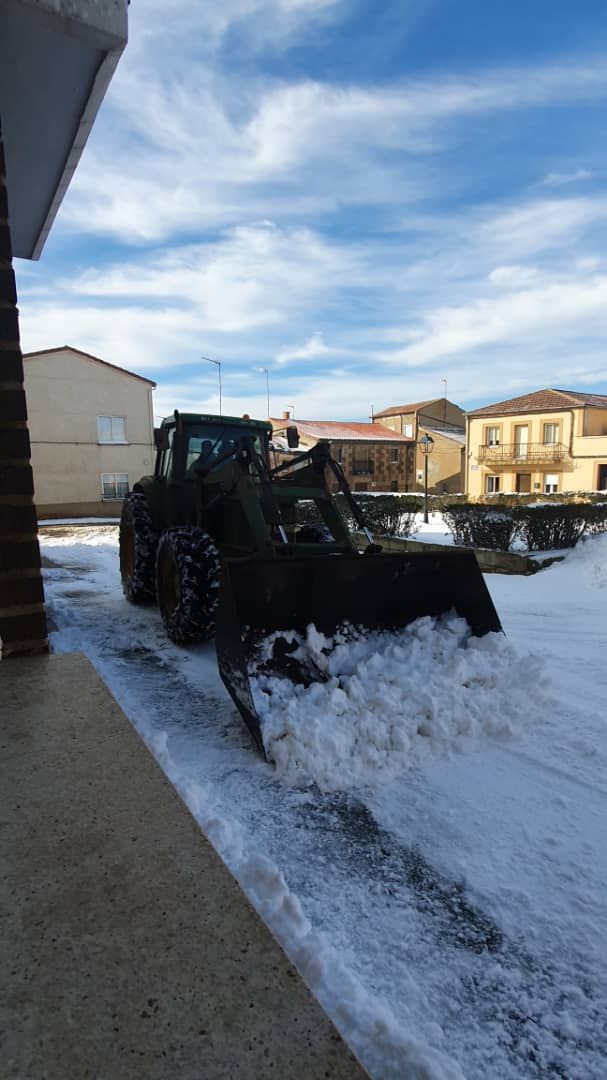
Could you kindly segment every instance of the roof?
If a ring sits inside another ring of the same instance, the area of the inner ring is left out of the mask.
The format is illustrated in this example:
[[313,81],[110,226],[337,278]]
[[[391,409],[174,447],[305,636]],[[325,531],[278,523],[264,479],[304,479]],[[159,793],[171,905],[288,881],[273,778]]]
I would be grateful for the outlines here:
[[24,360],[30,359],[41,356],[67,351],[83,357],[89,360],[107,367],[133,378],[144,382],[153,387],[157,385],[154,381],[119,366],[112,364],[84,351],[68,345],[61,346],[22,354]]
[[385,442],[412,443],[412,439],[400,435],[378,424],[334,421],[315,421],[271,418],[271,422],[276,430],[289,426],[296,426],[300,434],[320,439],[351,441],[361,440],[373,442]]
[[487,406],[476,410],[471,410],[468,414],[469,418],[506,415],[531,412],[560,411],[578,407],[592,407],[607,408],[607,395],[546,388]]
[[451,440],[461,445],[465,445],[466,440],[465,429],[451,425],[439,426],[434,426],[427,423],[420,424],[422,430],[430,432],[435,435],[439,435]]
[[128,0],[4,0],[0,5],[0,93],[13,255],[24,258],[38,259],[59,207],[71,181],[97,113],[127,40]]
[[435,398],[419,402],[391,407],[378,412],[374,413],[374,417],[385,417],[407,413],[414,413],[420,411],[425,407],[439,401],[443,401],[443,398]]

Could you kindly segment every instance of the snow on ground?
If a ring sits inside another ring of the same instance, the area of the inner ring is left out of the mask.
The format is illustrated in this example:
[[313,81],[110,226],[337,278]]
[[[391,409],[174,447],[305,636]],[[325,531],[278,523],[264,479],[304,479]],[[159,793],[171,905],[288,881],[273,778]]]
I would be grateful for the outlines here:
[[[452,710],[447,684],[437,694],[436,727],[405,772],[365,767],[354,777],[350,751],[320,766],[348,790],[323,791],[260,760],[219,679],[212,645],[180,650],[165,640],[157,612],[127,605],[119,588],[115,528],[42,536],[44,554],[54,563],[46,572],[47,606],[59,629],[52,637],[56,649],[80,649],[88,654],[220,852],[375,1080],[552,1076],[588,1080],[607,1076],[607,845],[606,619],[607,536],[588,539],[560,563],[532,577],[486,577],[509,640],[455,657],[454,707],[463,709],[469,660],[481,665],[474,736],[452,739],[439,724]],[[417,698],[429,693],[428,666],[418,658],[421,676],[408,689]],[[366,694],[380,683],[372,669],[362,679]],[[444,636],[425,625],[422,634]]]

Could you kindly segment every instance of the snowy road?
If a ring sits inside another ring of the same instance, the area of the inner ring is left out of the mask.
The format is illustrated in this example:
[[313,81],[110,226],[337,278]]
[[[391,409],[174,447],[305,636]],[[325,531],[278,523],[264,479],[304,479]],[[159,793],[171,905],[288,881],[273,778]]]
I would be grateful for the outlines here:
[[[488,737],[447,755],[443,743],[405,774],[372,787],[332,793],[286,785],[252,750],[248,735],[217,675],[213,646],[182,650],[166,642],[157,612],[128,606],[119,588],[115,529],[102,527],[42,536],[44,554],[57,565],[45,570],[48,608],[58,627],[54,649],[83,651],[90,657],[219,850],[372,1075],[377,1078],[530,1077],[604,1078],[607,1074],[607,722],[605,713],[607,630],[607,536],[588,541],[562,563],[532,578],[488,577],[494,601],[519,659],[513,671],[513,698],[523,734],[498,741]],[[542,665],[526,656],[541,654],[551,693],[538,720],[536,691]],[[503,709],[504,685],[494,699]]]

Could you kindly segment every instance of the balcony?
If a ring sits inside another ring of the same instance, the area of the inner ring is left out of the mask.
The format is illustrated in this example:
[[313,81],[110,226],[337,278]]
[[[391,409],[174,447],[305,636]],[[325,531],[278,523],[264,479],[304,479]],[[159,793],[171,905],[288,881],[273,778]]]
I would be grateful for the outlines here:
[[563,443],[529,443],[519,444],[479,445],[477,453],[478,462],[496,468],[516,465],[527,466],[552,466],[557,465],[563,468],[572,468],[572,458],[569,450]]
[[350,471],[352,475],[356,476],[367,475],[374,475],[374,461],[371,459],[360,459],[362,460],[357,460],[352,463]]

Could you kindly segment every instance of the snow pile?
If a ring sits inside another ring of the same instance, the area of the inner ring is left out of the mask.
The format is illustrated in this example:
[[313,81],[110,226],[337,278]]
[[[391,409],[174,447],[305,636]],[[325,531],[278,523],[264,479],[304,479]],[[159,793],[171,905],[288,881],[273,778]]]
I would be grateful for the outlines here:
[[[538,659],[518,656],[503,634],[492,633],[480,638],[473,637],[466,621],[452,613],[440,619],[422,617],[399,632],[356,633],[352,628],[344,628],[329,639],[309,625],[305,637],[294,633],[269,635],[263,642],[250,672],[252,690],[268,757],[276,763],[277,772],[287,783],[302,786],[316,783],[322,790],[337,790],[388,782],[428,755],[459,748],[488,737],[507,737],[520,733],[521,723],[532,724],[540,720],[546,682]],[[272,671],[272,655],[278,637],[290,640],[291,656],[305,672],[315,671],[322,680],[301,685]]]
[[607,585],[607,533],[583,538],[569,556],[567,562],[569,568],[581,569],[584,581],[587,586],[603,588]]

